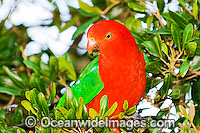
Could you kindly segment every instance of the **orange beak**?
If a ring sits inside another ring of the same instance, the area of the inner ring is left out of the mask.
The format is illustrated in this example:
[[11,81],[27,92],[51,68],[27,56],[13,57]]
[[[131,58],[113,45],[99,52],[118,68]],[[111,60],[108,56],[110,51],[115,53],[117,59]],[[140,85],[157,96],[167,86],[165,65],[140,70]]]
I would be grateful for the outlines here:
[[87,49],[89,54],[92,54],[92,52],[97,52],[98,51],[98,47],[94,38],[88,38]]

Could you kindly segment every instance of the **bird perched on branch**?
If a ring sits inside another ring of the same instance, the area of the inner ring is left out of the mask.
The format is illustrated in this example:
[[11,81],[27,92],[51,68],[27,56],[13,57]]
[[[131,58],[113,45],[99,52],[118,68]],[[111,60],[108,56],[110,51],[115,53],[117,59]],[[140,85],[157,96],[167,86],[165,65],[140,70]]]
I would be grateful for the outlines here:
[[[135,41],[135,39],[129,30],[123,25],[115,21],[109,20],[104,20],[96,23],[88,30],[87,36],[88,40],[87,49],[90,54],[93,52],[98,52],[100,55],[91,62],[80,75],[77,81],[71,88],[74,96],[77,100],[82,96],[84,100],[84,104],[89,108],[92,108],[99,112],[100,106],[100,100],[102,96],[107,95],[109,107],[115,102],[117,102],[118,106],[113,115],[116,115],[123,111],[123,104],[126,99],[131,107],[137,104],[142,96],[145,89],[146,83],[145,62],[144,57],[142,52],[140,52]],[[64,105],[65,95],[64,95],[59,102],[58,105]]]

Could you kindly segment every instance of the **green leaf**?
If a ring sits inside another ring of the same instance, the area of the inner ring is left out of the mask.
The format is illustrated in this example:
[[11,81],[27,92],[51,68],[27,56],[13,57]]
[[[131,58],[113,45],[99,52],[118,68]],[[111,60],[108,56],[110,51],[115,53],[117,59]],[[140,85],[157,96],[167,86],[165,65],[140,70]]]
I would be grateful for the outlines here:
[[161,14],[164,10],[165,5],[165,1],[163,0],[156,0],[158,9],[159,9],[159,10]]
[[65,103],[64,101],[65,108],[69,110],[70,108],[75,109],[79,108],[78,107],[78,104],[70,88],[67,88],[65,94]]
[[168,56],[169,56],[168,53],[168,48],[166,44],[164,43],[162,43],[162,51]]
[[198,45],[194,42],[189,42],[191,43],[186,44],[186,51],[187,55],[189,58],[194,56],[197,46]]
[[95,17],[94,17],[83,24],[79,27],[78,28],[74,33],[72,37],[72,41],[73,40],[80,35],[85,32],[89,25],[93,23],[99,19],[101,17],[97,16]]
[[131,16],[127,18],[125,22],[125,25],[129,30],[139,34],[143,29],[142,26],[141,21],[139,19],[135,19],[135,18]]
[[177,46],[179,51],[180,53],[181,51],[181,32],[180,28],[177,27],[176,24],[172,23],[171,26],[171,31],[174,42]]
[[193,60],[190,62],[190,68],[195,71],[198,71],[200,68],[200,56],[194,56]]
[[83,109],[82,118],[85,120],[89,119],[88,118],[88,114],[87,109],[85,105],[83,105]]
[[168,95],[174,99],[179,99],[180,97],[180,89],[176,88],[178,89],[173,89],[171,93]]
[[88,13],[99,13],[100,14],[102,12],[101,9],[96,6],[91,7],[85,3],[80,0],[78,0],[79,4],[81,9]]
[[119,119],[123,119],[125,117],[125,113],[124,112],[120,112],[119,117],[118,115]]
[[145,41],[141,44],[147,49],[148,52],[154,56],[158,57],[158,53],[153,42],[151,41]]
[[191,86],[191,82],[187,81],[185,82],[184,82],[181,88],[181,93],[185,93],[188,92]]
[[136,110],[136,106],[132,106],[134,107],[129,108],[126,113],[128,115],[132,115]]
[[31,82],[32,88],[36,88],[39,92],[43,92],[41,93],[47,94],[46,91],[45,85],[43,80],[37,75],[36,74],[32,74],[31,77]]
[[198,17],[198,9],[197,0],[194,0],[193,7],[193,14],[195,19],[199,18]]
[[144,6],[140,6],[142,5],[137,4],[134,2],[128,2],[128,4],[129,8],[130,8],[136,11],[141,12],[145,12],[145,10],[148,9]]
[[58,60],[55,56],[51,56],[49,61],[49,65],[50,77],[52,81],[57,77],[58,69],[59,68],[58,65]]
[[75,116],[75,110],[71,108],[70,108],[68,112],[68,119],[71,120],[75,119],[76,114]]
[[8,67],[4,66],[3,65],[3,69],[6,73],[16,85],[24,89],[25,88],[27,88],[26,84],[24,83],[23,79],[16,74],[11,71]]
[[125,100],[123,106],[123,110],[126,111],[127,111],[128,107],[128,102],[129,101]]
[[73,66],[66,58],[62,57],[58,57],[57,60],[58,58],[58,62],[59,70],[60,72],[67,75],[71,80],[76,80],[76,74],[75,70]]
[[116,109],[118,105],[118,103],[116,101],[104,115],[104,117],[108,117],[107,116],[109,117],[112,113],[113,114]]
[[152,34],[156,34],[167,35],[171,34],[171,30],[167,28],[163,28],[161,29],[149,31],[147,31],[147,33]]
[[15,88],[6,87],[0,86],[0,93],[5,93],[9,95],[22,96],[23,96],[23,94],[25,91]]
[[42,108],[43,111],[45,116],[49,116],[49,110],[47,102],[45,97],[43,93],[41,91],[38,95],[39,103]]
[[16,88],[17,90],[21,88],[17,86],[16,86],[14,82],[7,76],[0,76],[0,86],[3,86],[9,88]]
[[31,61],[23,61],[23,62],[28,68],[32,69],[35,73],[40,74],[40,69],[36,64]]
[[147,28],[150,29],[150,27],[153,21],[154,17],[153,15],[148,17],[146,22],[147,24]]
[[78,119],[82,119],[83,106],[84,104],[83,103],[84,101],[82,97],[80,97],[79,100],[78,105],[78,109],[76,113],[76,118]]
[[184,46],[189,39],[190,41],[191,36],[192,38],[193,32],[193,26],[190,22],[190,24],[188,24],[185,28],[183,32],[183,36],[182,40],[183,48],[184,50]]
[[108,100],[107,95],[105,95],[101,98],[100,103],[100,115],[102,118],[108,109]]
[[[170,16],[171,16],[175,23],[177,23],[180,27],[185,28],[185,27],[188,23],[186,19],[177,13],[175,12],[169,11]],[[177,30],[178,30],[178,29],[177,28]]]
[[31,111],[33,114],[37,116],[37,113],[36,112],[29,101],[25,100],[23,100],[22,102],[21,100],[21,104],[29,113]]
[[159,54],[160,57],[162,57],[161,46],[162,46],[162,42],[161,38],[159,34],[155,34],[157,35],[153,38],[156,50]]
[[60,108],[57,108],[62,114],[65,118],[66,119],[68,119],[68,110],[63,107],[58,107]]
[[172,74],[171,73],[167,73],[164,79],[164,83],[160,90],[160,95],[161,95],[163,99],[167,96],[168,90],[171,88],[172,84]]
[[146,72],[156,74],[158,74],[162,72],[161,67],[161,63],[157,61],[153,61],[155,62],[151,62],[145,66],[145,68]]
[[90,116],[92,120],[96,118],[97,117],[99,117],[99,115],[96,110],[92,109],[94,108],[89,108],[89,116]]
[[51,91],[50,95],[47,102],[49,104],[53,102],[54,98],[56,95],[56,83],[53,82],[52,84]]
[[186,74],[189,68],[190,61],[185,61],[181,64],[180,69],[180,76],[183,78]]

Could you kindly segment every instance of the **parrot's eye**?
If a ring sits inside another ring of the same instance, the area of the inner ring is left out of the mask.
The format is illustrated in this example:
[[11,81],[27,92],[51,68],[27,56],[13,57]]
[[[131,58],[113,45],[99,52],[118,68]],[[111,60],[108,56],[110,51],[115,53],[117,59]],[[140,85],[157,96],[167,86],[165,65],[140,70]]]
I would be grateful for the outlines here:
[[106,35],[106,39],[110,39],[112,36],[112,34],[111,33],[107,33]]

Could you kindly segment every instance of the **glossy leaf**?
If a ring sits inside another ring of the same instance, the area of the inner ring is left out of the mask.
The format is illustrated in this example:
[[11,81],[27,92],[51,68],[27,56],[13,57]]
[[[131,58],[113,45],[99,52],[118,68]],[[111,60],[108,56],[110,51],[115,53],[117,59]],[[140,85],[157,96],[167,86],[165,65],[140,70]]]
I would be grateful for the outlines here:
[[16,88],[13,88],[0,86],[0,93],[5,93],[5,94],[19,96],[23,96],[24,91]]
[[200,68],[200,56],[194,56],[193,60],[190,62],[190,68],[195,71],[198,71]]
[[162,42],[161,38],[159,34],[155,34],[157,35],[153,38],[156,50],[158,53],[161,58],[162,56],[161,48],[162,46]]
[[70,108],[74,109],[78,108],[78,104],[76,99],[75,99],[73,94],[70,88],[67,88],[65,94],[65,103],[64,101],[65,109],[66,107],[69,111]]
[[73,66],[66,58],[62,57],[58,57],[58,61],[59,71],[64,74],[68,76],[71,80],[76,80],[76,74],[75,70]]
[[95,17],[94,17],[83,24],[79,27],[78,28],[74,33],[72,37],[72,41],[73,40],[80,35],[85,32],[85,31],[88,27],[88,26],[96,21],[101,17],[97,16]]
[[3,66],[3,69],[6,73],[16,85],[22,88],[26,88],[26,84],[24,83],[23,79],[13,72],[7,67],[5,66]]
[[158,53],[153,42],[151,41],[144,41],[142,44],[147,50],[149,53],[157,57],[158,57]]
[[[175,12],[169,11],[170,16],[171,16],[175,23],[177,23],[180,27],[185,28],[185,27],[188,23],[186,19],[177,13]],[[178,30],[178,29],[177,28],[177,30]]]
[[199,14],[198,9],[198,7],[197,0],[194,0],[193,8],[193,12],[192,12],[196,20],[198,17],[198,12]]
[[163,28],[163,29],[154,30],[150,31],[147,31],[147,33],[152,34],[157,34],[166,35],[170,35],[171,34],[171,30],[167,28]]
[[41,91],[38,95],[39,103],[40,104],[45,115],[45,116],[49,116],[49,110],[47,102],[45,97],[43,93]]
[[180,76],[183,78],[186,74],[189,68],[189,63],[191,62],[187,61],[185,61],[181,64],[180,69]]
[[53,79],[56,78],[58,71],[58,67],[59,69],[58,64],[58,59],[56,57],[52,56],[51,55],[49,62],[49,66],[50,76],[51,80],[55,80]]
[[108,109],[108,100],[107,95],[105,95],[101,98],[100,103],[100,112],[99,112],[101,117],[105,114]]
[[32,87],[37,89],[39,91],[45,94],[46,94],[46,90],[44,82],[40,77],[35,74],[32,74],[31,77],[31,83]]
[[158,9],[159,9],[159,10],[161,14],[164,10],[165,5],[165,1],[163,0],[156,0]]
[[170,73],[166,74],[166,75],[164,79],[164,83],[160,90],[160,93],[163,99],[164,98],[168,95],[167,94],[169,89],[171,88],[172,84],[172,75],[173,74]]
[[40,74],[40,69],[34,62],[30,61],[23,61],[26,66],[34,71],[35,73]]
[[80,8],[86,12],[91,13],[96,13],[96,12],[100,14],[101,13],[101,9],[95,6],[93,7],[90,6],[80,0],[78,0],[80,7]]
[[37,115],[36,111],[34,110],[30,102],[26,100],[22,100],[24,101],[21,101],[21,105],[29,112],[31,111],[34,115]]
[[52,85],[49,98],[48,99],[47,103],[49,104],[53,102],[54,98],[56,95],[56,83],[53,82]]
[[80,97],[79,100],[78,105],[78,109],[76,113],[76,118],[78,119],[82,119],[83,105],[84,105],[83,102],[84,102],[82,97]]
[[173,89],[171,93],[168,95],[174,99],[179,99],[180,97],[180,89],[176,88],[178,89]]
[[154,17],[153,15],[148,17],[146,22],[147,24],[147,28],[150,29],[150,27],[153,21]]
[[172,23],[171,27],[171,31],[174,42],[177,46],[179,51],[180,53],[181,51],[181,33],[180,28],[177,27],[176,24]]
[[161,63],[157,61],[153,61],[155,62],[151,62],[147,65],[146,66],[145,68],[146,72],[153,73],[154,74],[158,74],[162,72],[161,67]]
[[193,26],[190,22],[190,24],[188,24],[185,28],[183,32],[183,37],[182,41],[183,45],[183,50],[185,45],[188,41],[189,40],[190,40],[193,34]]
[[162,43],[162,51],[168,56],[169,56],[168,53],[168,48],[166,44],[164,43]]
[[132,106],[134,107],[129,108],[126,113],[128,115],[132,115],[136,110],[136,106]]
[[104,115],[104,117],[106,117],[112,115],[116,109],[118,105],[118,103],[116,101]]
[[19,88],[21,87],[16,86],[14,82],[7,76],[0,76],[0,86],[3,86],[9,88],[16,88],[17,90],[22,88]]
[[127,111],[128,107],[128,102],[129,101],[125,100],[123,106],[123,110],[126,111]]
[[144,6],[140,6],[142,5],[137,4],[134,2],[128,2],[128,4],[129,8],[130,8],[136,11],[141,12],[145,12],[145,10],[148,9]]
[[92,108],[90,108],[89,111],[89,117],[90,115],[91,119],[96,119],[94,118],[99,117],[99,115],[96,110],[95,110]]
[[181,93],[185,93],[188,92],[191,86],[191,82],[187,81],[184,83],[183,84],[181,88]]
[[186,45],[185,47],[187,55],[189,58],[194,56],[197,46],[198,45],[194,42],[191,42],[187,44]]

